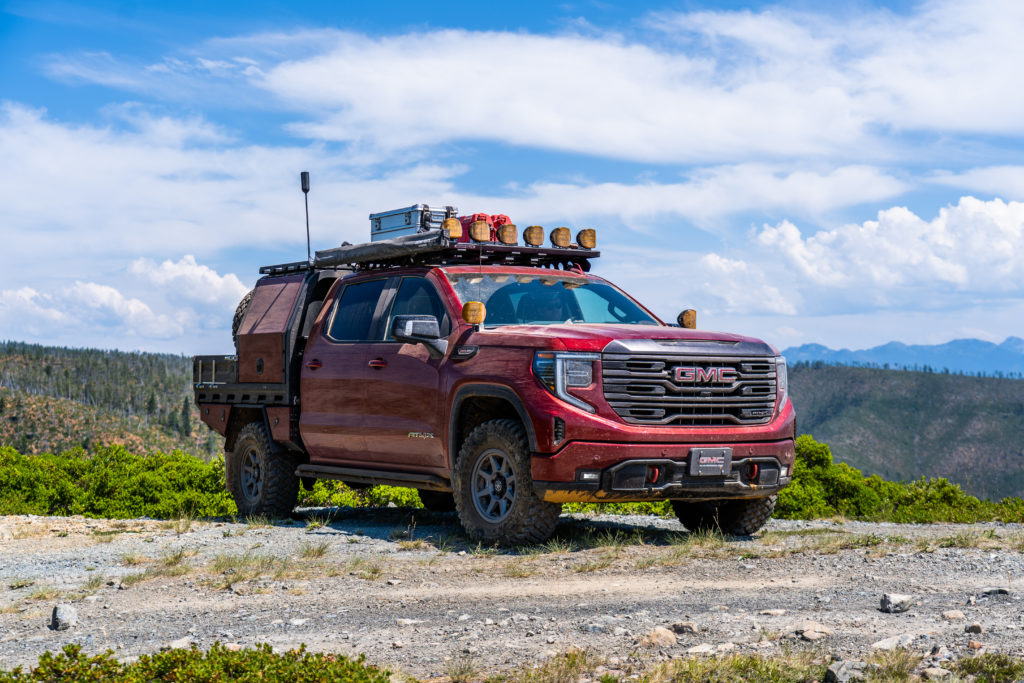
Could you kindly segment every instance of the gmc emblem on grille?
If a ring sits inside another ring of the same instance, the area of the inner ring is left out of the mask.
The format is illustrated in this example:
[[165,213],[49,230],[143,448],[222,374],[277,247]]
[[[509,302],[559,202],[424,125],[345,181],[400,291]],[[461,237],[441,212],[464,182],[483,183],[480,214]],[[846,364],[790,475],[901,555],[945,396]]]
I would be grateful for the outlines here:
[[727,384],[735,381],[737,374],[735,369],[727,367],[689,367],[681,366],[674,369],[674,378],[677,383],[704,384],[723,383]]

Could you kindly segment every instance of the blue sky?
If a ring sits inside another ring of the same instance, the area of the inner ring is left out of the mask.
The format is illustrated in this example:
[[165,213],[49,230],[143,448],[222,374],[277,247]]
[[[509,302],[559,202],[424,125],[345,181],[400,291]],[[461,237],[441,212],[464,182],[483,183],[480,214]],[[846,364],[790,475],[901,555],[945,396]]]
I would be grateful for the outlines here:
[[0,217],[5,247],[0,253],[0,337],[51,344],[198,353],[230,351],[229,316],[263,264],[300,259],[306,252],[299,170],[312,172],[311,221],[315,249],[366,239],[368,213],[415,203],[454,204],[464,212],[508,213],[516,223],[597,228],[603,256],[597,270],[670,319],[685,306],[699,309],[701,326],[762,336],[781,348],[807,342],[859,349],[893,340],[934,344],[965,336],[997,341],[1021,332],[1024,315],[1024,89],[1020,89],[1024,4],[1012,1],[783,3],[447,3],[73,3],[44,1],[0,3]]

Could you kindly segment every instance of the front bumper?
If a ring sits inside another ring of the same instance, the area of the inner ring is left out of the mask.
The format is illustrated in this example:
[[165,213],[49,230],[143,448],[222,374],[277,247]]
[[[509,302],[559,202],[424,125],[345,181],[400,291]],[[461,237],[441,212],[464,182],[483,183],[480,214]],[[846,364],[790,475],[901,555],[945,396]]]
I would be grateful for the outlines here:
[[539,497],[548,502],[616,502],[653,501],[670,499],[713,500],[763,497],[775,494],[791,481],[795,449],[793,439],[779,441],[730,444],[731,461],[724,471],[711,475],[696,475],[690,462],[698,448],[721,448],[723,444],[636,444],[577,442],[569,444],[555,456],[536,455],[532,459],[533,486]]

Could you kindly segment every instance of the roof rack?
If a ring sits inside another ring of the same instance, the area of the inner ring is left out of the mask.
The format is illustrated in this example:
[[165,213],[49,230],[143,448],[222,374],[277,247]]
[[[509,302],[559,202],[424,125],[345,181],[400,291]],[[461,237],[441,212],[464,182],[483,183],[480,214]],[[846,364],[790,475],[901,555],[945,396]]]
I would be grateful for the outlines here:
[[590,270],[590,260],[600,256],[600,251],[572,246],[563,248],[521,246],[487,242],[460,242],[453,240],[442,230],[429,230],[421,233],[356,245],[345,244],[339,247],[316,252],[312,263],[304,261],[260,267],[259,273],[269,275],[281,275],[304,272],[314,269],[339,269],[352,268],[361,270],[403,266],[428,266],[489,264],[553,267],[567,269],[577,266],[586,272]]

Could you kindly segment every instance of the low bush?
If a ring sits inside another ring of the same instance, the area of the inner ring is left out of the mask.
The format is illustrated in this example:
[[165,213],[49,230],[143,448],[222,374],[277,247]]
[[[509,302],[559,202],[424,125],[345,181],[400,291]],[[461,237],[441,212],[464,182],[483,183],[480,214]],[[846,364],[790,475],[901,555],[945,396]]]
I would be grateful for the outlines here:
[[876,475],[865,476],[858,470],[844,463],[835,463],[828,445],[815,441],[811,435],[801,435],[796,441],[796,460],[792,484],[780,492],[775,512],[776,517],[792,519],[810,519],[835,516],[872,521],[888,521],[905,523],[1001,521],[1010,522],[1024,521],[1024,499],[1008,498],[998,502],[981,500],[964,492],[960,487],[943,478],[925,479],[904,483],[884,480]]
[[383,485],[360,489],[354,489],[339,481],[329,480],[316,480],[312,489],[300,488],[298,505],[305,507],[382,507],[392,503],[399,507],[423,508],[423,504],[420,500],[416,489]]
[[222,458],[207,462],[179,451],[142,456],[131,454],[121,446],[107,446],[88,453],[79,448],[60,454],[24,455],[9,447],[0,447],[0,514],[73,515],[113,518],[200,516],[234,515],[236,508],[224,485],[224,467]]
[[208,651],[176,649],[140,657],[136,663],[121,664],[110,651],[92,657],[84,655],[79,645],[66,645],[60,654],[44,653],[35,668],[25,671],[20,667],[8,672],[0,671],[0,683],[25,683],[37,681],[65,681],[69,683],[92,681],[108,681],[114,683],[140,683],[152,681],[175,681],[179,683],[195,683],[211,681],[259,682],[284,681],[299,683],[328,681],[346,683],[390,683],[390,673],[365,664],[363,657],[352,659],[345,656],[307,653],[304,646],[298,650],[277,654],[266,643],[253,649],[230,651],[215,643]]

